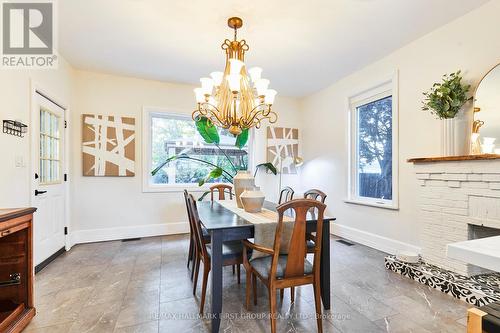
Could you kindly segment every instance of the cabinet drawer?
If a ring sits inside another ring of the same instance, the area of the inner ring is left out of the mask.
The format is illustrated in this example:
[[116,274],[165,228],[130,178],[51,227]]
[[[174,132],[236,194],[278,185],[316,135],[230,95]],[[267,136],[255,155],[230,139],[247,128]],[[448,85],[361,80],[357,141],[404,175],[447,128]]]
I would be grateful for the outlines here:
[[24,223],[5,229],[0,229],[0,238],[7,236],[25,228],[29,227],[29,225],[28,223]]

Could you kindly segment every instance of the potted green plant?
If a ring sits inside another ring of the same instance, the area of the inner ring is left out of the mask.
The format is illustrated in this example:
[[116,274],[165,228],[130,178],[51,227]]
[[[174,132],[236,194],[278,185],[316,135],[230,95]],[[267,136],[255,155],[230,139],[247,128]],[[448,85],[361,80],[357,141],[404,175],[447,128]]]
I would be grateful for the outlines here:
[[[202,186],[213,179],[221,179],[227,182],[233,183],[234,179],[239,171],[244,171],[248,169],[248,165],[238,165],[233,162],[223,149],[219,146],[220,140],[219,130],[205,117],[201,117],[195,120],[195,124],[197,131],[207,144],[212,144],[217,147],[228,163],[223,164],[231,166],[228,168],[221,165],[217,165],[208,161],[194,157],[189,154],[191,150],[190,148],[184,150],[179,154],[171,156],[156,167],[151,173],[153,176],[170,163],[177,161],[187,160],[194,161],[198,163],[208,165],[212,168],[210,172],[198,180],[198,185]],[[241,149],[246,145],[249,137],[249,129],[244,129],[242,133],[235,137],[235,146]],[[254,177],[255,177],[259,169],[263,168],[275,175],[277,174],[277,170],[272,163],[261,163],[255,166]],[[210,191],[206,191],[199,199],[201,201]]]
[[434,83],[430,90],[423,93],[424,97],[422,109],[430,112],[442,121],[443,133],[443,155],[463,155],[467,154],[468,146],[467,142],[468,128],[468,122],[463,106],[473,98],[467,96],[470,89],[470,85],[462,83],[463,78],[460,70],[453,73],[444,75],[441,82]]

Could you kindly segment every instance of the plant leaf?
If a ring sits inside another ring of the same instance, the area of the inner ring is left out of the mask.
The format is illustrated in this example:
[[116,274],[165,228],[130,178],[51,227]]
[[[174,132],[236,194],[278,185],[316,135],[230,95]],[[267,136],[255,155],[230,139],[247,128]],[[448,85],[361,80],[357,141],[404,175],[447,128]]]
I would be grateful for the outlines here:
[[249,136],[249,129],[243,129],[243,131],[237,136],[235,144],[239,149],[242,149],[246,144],[248,140]]
[[256,168],[256,172],[254,173],[257,173],[258,169],[262,167],[266,169],[266,171],[270,171],[271,172],[275,175],[277,175],[277,170],[275,166],[272,163],[268,162],[266,163],[262,163],[257,165]]
[[223,170],[222,168],[218,167],[215,168],[209,172],[205,178],[199,180],[198,185],[201,186],[211,179],[216,179],[222,176]]
[[177,159],[181,158],[181,156],[175,155],[170,157],[159,165],[153,170],[151,171],[151,175],[153,176],[161,170],[164,166],[173,161]]
[[201,117],[195,121],[196,127],[198,131],[206,143],[210,144],[211,143],[219,144],[220,140],[219,134],[215,125],[214,125],[205,117]]
[[205,191],[198,199],[198,201],[202,201],[206,195],[207,195],[211,192],[209,191]]

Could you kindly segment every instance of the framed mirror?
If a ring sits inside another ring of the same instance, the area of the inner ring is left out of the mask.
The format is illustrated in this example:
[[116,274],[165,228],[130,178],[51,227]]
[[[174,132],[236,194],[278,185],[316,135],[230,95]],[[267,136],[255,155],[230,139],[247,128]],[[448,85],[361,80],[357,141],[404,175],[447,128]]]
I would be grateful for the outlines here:
[[474,115],[471,140],[472,145],[471,150],[472,154],[500,154],[500,64],[498,64],[487,73],[480,82],[474,94]]

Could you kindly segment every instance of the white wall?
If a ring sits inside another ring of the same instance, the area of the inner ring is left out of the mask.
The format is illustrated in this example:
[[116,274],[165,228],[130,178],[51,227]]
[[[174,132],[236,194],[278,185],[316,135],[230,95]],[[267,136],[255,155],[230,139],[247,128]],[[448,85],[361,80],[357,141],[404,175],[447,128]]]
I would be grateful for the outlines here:
[[[71,231],[74,242],[81,242],[182,232],[188,231],[187,219],[182,192],[142,193],[142,143],[141,139],[142,125],[142,106],[151,106],[169,109],[176,113],[184,113],[190,115],[194,107],[193,85],[175,84],[82,71],[76,71],[75,80],[75,106],[72,121],[72,156],[71,199],[73,203],[71,221]],[[136,176],[119,178],[115,177],[82,177],[81,130],[81,115],[85,113],[136,117]],[[281,115],[282,125],[298,127],[299,123],[298,103],[292,99],[277,97],[274,109]],[[265,162],[265,128],[255,131],[255,163]],[[277,190],[277,177],[266,175],[262,172],[256,181],[271,197]],[[288,178],[298,182],[299,176]]]
[[[439,155],[441,146],[440,139],[440,122],[427,112],[421,111],[422,92],[426,91],[435,82],[440,80],[442,75],[461,69],[465,72],[465,79],[475,86],[484,74],[500,60],[500,1],[493,1],[442,27],[373,64],[304,99],[301,103],[303,146],[306,163],[303,169],[302,186],[307,187],[318,187],[328,193],[328,214],[338,217],[334,232],[390,252],[400,248],[417,249],[410,245],[419,246],[419,230],[416,200],[416,183],[412,165],[406,162],[407,158]],[[347,191],[347,166],[348,146],[346,97],[399,69],[399,187],[400,209],[396,211],[344,203]],[[330,64],[335,67],[335,58]],[[359,52],[363,52],[361,44]]]
[[[8,119],[19,120],[28,125],[30,131],[31,105],[31,81],[35,82],[39,87],[60,103],[70,108],[73,68],[60,56],[58,69],[21,70],[17,69],[0,70],[0,94],[1,98],[0,117],[2,121]],[[22,207],[30,205],[31,195],[31,183],[33,176],[30,166],[30,147],[31,139],[29,135],[22,138],[6,134],[0,131],[0,150],[1,154],[0,175],[0,182],[2,189],[0,193],[0,207]],[[24,166],[16,168],[16,157],[21,157],[24,161]]]

